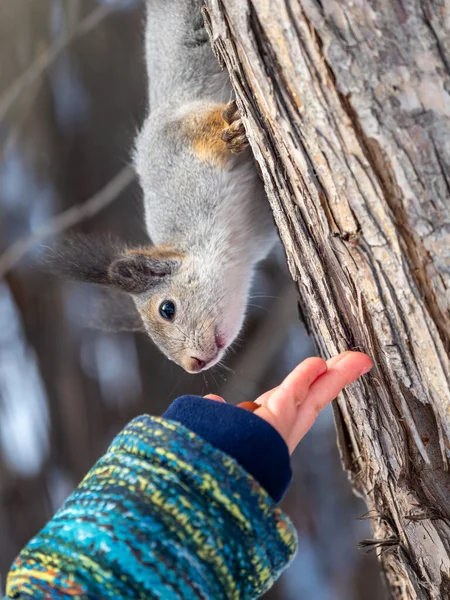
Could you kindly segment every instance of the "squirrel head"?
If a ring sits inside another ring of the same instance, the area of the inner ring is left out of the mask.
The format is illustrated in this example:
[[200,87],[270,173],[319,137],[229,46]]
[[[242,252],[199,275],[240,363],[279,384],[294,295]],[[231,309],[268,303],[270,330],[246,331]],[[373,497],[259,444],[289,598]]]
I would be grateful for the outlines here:
[[[247,288],[245,282],[239,294],[239,286],[231,286],[221,278],[214,278],[196,261],[168,245],[129,248],[105,238],[77,234],[66,238],[55,247],[47,257],[47,263],[52,271],[73,279],[110,286],[131,295],[142,320],[145,330],[164,354],[190,373],[197,373],[214,365],[222,358],[226,349],[236,337],[242,324],[246,304]],[[227,294],[225,287],[232,291]]]

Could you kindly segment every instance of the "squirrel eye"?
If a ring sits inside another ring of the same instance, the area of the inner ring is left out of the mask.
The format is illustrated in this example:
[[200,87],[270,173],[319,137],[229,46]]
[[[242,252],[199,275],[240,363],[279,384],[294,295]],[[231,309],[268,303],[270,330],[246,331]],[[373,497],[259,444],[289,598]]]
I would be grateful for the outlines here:
[[160,306],[159,308],[159,312],[162,317],[167,320],[171,321],[174,319],[176,310],[174,302],[173,302],[169,300],[165,300]]

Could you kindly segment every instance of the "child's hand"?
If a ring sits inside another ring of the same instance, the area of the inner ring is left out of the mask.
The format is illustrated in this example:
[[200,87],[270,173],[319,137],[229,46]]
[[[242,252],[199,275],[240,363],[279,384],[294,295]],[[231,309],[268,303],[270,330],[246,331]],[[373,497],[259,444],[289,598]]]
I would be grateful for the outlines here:
[[[344,387],[372,369],[372,361],[365,353],[345,352],[326,361],[318,357],[308,358],[297,366],[285,379],[280,385],[259,397],[255,402],[261,406],[253,412],[268,422],[279,432],[286,442],[291,454],[300,441],[310,429],[319,413],[323,408],[333,400]],[[205,397],[220,401],[225,401],[218,396],[212,394]]]

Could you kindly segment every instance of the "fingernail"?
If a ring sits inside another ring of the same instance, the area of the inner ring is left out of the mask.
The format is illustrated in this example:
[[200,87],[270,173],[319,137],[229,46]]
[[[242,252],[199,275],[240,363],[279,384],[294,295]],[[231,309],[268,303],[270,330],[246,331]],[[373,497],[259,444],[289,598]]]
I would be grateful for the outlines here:
[[215,394],[207,394],[209,395],[205,395],[203,398],[219,402],[226,403],[225,399]]
[[368,365],[360,372],[359,377],[366,374],[372,369],[372,365]]

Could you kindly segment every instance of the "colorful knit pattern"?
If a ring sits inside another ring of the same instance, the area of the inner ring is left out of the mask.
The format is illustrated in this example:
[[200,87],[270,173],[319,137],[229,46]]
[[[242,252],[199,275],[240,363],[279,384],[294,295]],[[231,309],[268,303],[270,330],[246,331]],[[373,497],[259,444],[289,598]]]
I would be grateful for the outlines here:
[[236,461],[178,423],[158,418],[142,416],[132,421],[115,439],[105,456],[101,458],[51,521],[24,549],[14,563],[8,577],[7,598],[94,600],[113,599],[211,600],[259,598],[288,565],[295,554],[297,540],[293,525],[261,487]]

